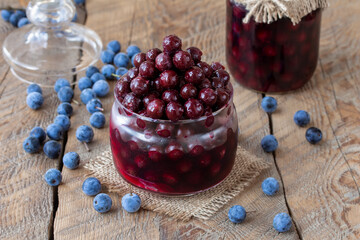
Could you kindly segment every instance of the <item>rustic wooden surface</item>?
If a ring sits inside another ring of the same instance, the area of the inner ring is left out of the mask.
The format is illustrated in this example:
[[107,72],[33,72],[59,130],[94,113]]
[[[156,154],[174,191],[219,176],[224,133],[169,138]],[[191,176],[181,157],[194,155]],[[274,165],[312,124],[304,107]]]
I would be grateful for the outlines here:
[[[92,197],[85,197],[80,188],[86,172],[82,167],[74,171],[63,168],[60,160],[49,160],[42,154],[30,155],[23,152],[21,144],[33,126],[39,125],[45,128],[56,116],[57,96],[50,90],[44,92],[45,103],[41,111],[32,111],[25,105],[26,86],[13,77],[1,56],[0,61],[0,141],[3,151],[0,156],[0,239],[214,239],[360,239],[360,175],[359,152],[360,128],[358,124],[360,117],[359,85],[360,73],[360,39],[359,24],[360,4],[356,1],[332,0],[330,8],[324,12],[319,65],[310,83],[300,90],[286,95],[276,95],[280,108],[269,118],[259,107],[262,96],[234,84],[236,95],[234,100],[237,107],[241,134],[240,144],[256,155],[272,163],[272,167],[253,184],[209,221],[192,220],[185,223],[145,210],[135,214],[128,214],[121,209],[119,195],[111,194],[114,203],[111,212],[100,215],[92,209]],[[162,37],[175,32],[182,38],[184,46],[194,45],[203,49],[207,61],[218,60],[225,63],[225,2],[212,0],[197,1],[183,0],[143,0],[125,1],[105,0],[101,1],[87,0],[86,10],[88,14],[86,25],[98,32],[104,43],[117,38],[125,49],[130,44],[136,44],[144,50],[161,44]],[[88,123],[89,114],[83,106],[74,106],[74,115],[71,119],[72,125],[67,139],[63,141],[64,151],[76,151],[80,154],[83,166],[86,161],[100,153],[109,143],[108,129],[95,130],[95,140],[89,145],[92,150],[89,154],[75,138],[75,131],[78,126]],[[292,120],[293,113],[300,108],[309,111],[312,117],[311,124],[323,130],[324,140],[320,145],[312,146],[304,139],[305,129],[296,127]],[[272,227],[272,219],[279,212],[289,212],[294,220],[294,226],[289,233],[279,234]],[[242,225],[234,225],[227,220],[227,209],[234,204],[241,204],[250,212],[247,219]],[[261,181],[270,175],[281,180],[282,189],[275,197],[266,197],[260,190]],[[62,169],[63,183],[57,188],[49,188],[41,178],[46,170],[53,167]],[[272,132],[279,141],[279,148],[274,155],[264,153],[259,145],[261,137]],[[0,20],[0,44],[13,28]],[[103,100],[108,127],[109,113],[113,100],[111,95]],[[0,6],[16,6],[19,1],[5,0]],[[79,90],[75,89],[75,99],[79,99]]]

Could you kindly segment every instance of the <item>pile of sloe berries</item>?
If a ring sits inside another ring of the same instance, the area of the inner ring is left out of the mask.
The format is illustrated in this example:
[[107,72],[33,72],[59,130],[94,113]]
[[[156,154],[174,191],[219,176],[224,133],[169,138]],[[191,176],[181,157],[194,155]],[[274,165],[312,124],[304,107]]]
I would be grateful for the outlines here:
[[[45,130],[40,127],[36,127],[30,132],[30,136],[23,141],[23,147],[26,152],[31,153],[36,153],[40,151],[41,146],[48,136],[49,140],[44,144],[43,149],[44,153],[50,158],[54,159],[59,157],[61,153],[61,144],[57,141],[61,140],[71,125],[70,118],[73,113],[72,102],[78,103],[73,99],[74,95],[73,88],[68,80],[63,78],[59,78],[54,85],[54,89],[57,94],[60,104],[57,109],[59,115],[55,118],[54,123],[50,124]],[[79,79],[78,86],[81,91],[80,99],[82,103],[86,105],[86,109],[91,115],[89,120],[91,125],[96,128],[102,128],[105,124],[105,118],[101,101],[98,97],[104,97],[110,92],[110,86],[106,80],[112,80],[117,76],[119,77],[127,73],[127,66],[130,62],[122,63],[116,62],[122,66],[115,71],[107,64],[100,70],[94,66],[90,66],[86,72],[86,76]],[[95,196],[93,203],[95,210],[99,212],[106,212],[110,210],[112,203],[111,198],[106,194],[100,193],[101,185],[99,181],[95,178],[87,178],[83,184],[83,189],[84,193],[91,196]],[[36,84],[30,84],[27,89],[27,105],[34,110],[40,109],[44,101],[41,87]],[[131,193],[124,196],[122,200],[122,205],[125,210],[129,212],[136,212],[140,207],[141,201],[138,195]],[[87,143],[92,142],[94,135],[93,129],[86,125],[81,125],[76,131],[76,137],[80,142]],[[74,152],[69,152],[64,155],[62,160],[65,167],[72,170],[77,168],[80,163],[80,157],[78,153]],[[58,186],[62,180],[61,172],[57,169],[49,169],[44,176],[45,181],[51,186]],[[112,51],[119,53],[121,49],[121,44],[117,41],[111,41],[108,46],[106,51]],[[136,46],[132,45],[127,50],[127,54],[121,54],[127,57],[134,55],[141,50]]]

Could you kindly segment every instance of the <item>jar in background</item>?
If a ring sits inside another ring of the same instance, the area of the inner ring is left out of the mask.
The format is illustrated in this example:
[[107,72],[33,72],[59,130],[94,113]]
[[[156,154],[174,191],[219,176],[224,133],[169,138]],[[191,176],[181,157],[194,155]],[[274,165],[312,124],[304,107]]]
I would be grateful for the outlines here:
[[237,82],[246,87],[261,92],[284,92],[294,90],[301,87],[310,80],[316,68],[318,59],[321,19],[322,10],[320,8],[303,17],[299,23],[294,25],[289,18],[283,18],[269,24],[265,23],[257,23],[251,18],[248,24],[242,23],[247,13],[247,11],[244,6],[231,0],[227,0],[226,52],[227,62],[230,70]]

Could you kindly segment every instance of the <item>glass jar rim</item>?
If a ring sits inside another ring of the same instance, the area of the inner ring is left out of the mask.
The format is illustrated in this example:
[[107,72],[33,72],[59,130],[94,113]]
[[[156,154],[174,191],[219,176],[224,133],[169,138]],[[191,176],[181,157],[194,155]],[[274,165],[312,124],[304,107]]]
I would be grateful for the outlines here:
[[143,116],[139,114],[127,109],[118,99],[116,96],[116,86],[114,89],[114,94],[115,102],[121,107],[127,111],[131,112],[131,116],[134,116],[139,119],[149,122],[160,124],[160,123],[165,124],[173,124],[177,125],[195,123],[199,122],[204,121],[210,116],[216,117],[218,115],[232,103],[233,103],[233,91],[234,93],[233,87],[231,82],[229,81],[227,85],[230,88],[231,92],[229,100],[224,106],[219,109],[208,116],[202,116],[196,119],[190,119],[180,120],[176,122],[174,122],[170,120],[158,119],[154,119],[149,117]]

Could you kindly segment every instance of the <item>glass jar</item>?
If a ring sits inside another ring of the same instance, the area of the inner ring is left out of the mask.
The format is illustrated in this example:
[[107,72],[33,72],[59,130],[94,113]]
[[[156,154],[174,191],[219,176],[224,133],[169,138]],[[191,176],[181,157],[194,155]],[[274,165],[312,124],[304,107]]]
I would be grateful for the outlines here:
[[169,195],[184,195],[198,193],[219,184],[230,172],[233,166],[237,147],[238,133],[238,126],[236,110],[231,97],[229,103],[211,115],[192,120],[181,120],[175,123],[168,120],[156,120],[130,112],[121,104],[116,97],[112,108],[110,122],[110,138],[114,164],[121,176],[127,181],[137,187],[154,192]]
[[248,12],[243,5],[236,3],[232,0],[227,0],[227,27],[226,52],[228,65],[232,74],[239,83],[244,86],[262,92],[283,92],[298,89],[308,82],[316,69],[318,57],[321,19],[321,9],[318,9],[305,16],[298,24],[294,25],[289,18],[283,18],[269,24],[263,23],[256,23],[252,18],[246,25],[242,22]]

